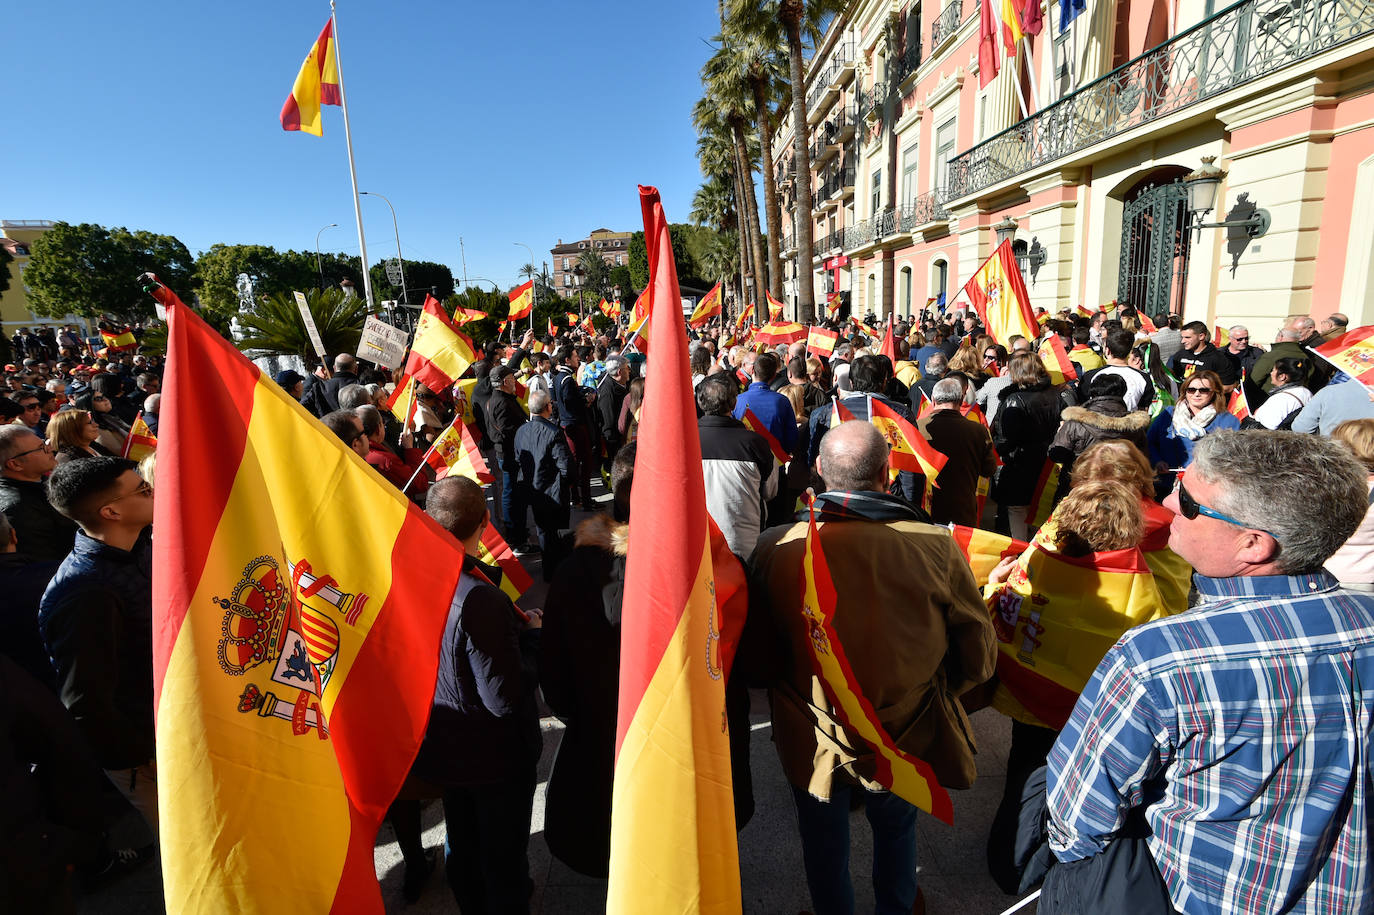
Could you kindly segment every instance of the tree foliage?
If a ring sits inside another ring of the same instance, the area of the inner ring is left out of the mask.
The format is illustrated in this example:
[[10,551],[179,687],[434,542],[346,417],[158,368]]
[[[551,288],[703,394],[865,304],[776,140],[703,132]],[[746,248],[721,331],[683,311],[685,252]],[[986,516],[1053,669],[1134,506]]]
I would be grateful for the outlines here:
[[[700,286],[702,282],[695,260],[690,250],[687,239],[696,232],[698,228],[685,224],[670,224],[669,232],[679,283],[684,286]],[[629,242],[628,265],[631,281],[635,289],[641,290],[647,286],[649,281],[647,252],[645,246],[644,231],[636,231]]]
[[[244,333],[239,345],[246,351],[283,355],[298,355],[309,364],[314,358],[314,349],[292,292],[278,292],[259,300],[256,309],[238,316]],[[332,288],[321,291],[313,288],[305,293],[308,305],[327,352],[330,356],[356,352],[367,313],[365,301],[361,295],[346,296],[342,290]]]
[[136,283],[137,276],[145,272],[155,273],[163,283],[185,298],[196,290],[195,264],[187,248],[176,237],[120,227],[110,229],[94,224],[71,224],[60,221],[34,241],[24,276],[34,313],[57,318],[71,313],[91,317],[109,314],[130,322],[153,315],[153,304]]
[[196,264],[201,284],[201,305],[208,311],[226,318],[240,311],[236,281],[240,273],[255,277],[254,292],[259,297],[316,289],[320,286],[321,267],[326,287],[334,287],[347,277],[362,295],[361,273],[357,259],[340,254],[328,253],[321,255],[317,267],[316,252],[279,251],[268,245],[232,245],[217,243],[201,255]]

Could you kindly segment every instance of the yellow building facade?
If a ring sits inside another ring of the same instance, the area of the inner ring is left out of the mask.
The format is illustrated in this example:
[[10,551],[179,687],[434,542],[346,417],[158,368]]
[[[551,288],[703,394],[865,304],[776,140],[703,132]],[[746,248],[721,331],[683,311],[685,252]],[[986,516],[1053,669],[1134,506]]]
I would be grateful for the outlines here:
[[0,245],[10,253],[12,260],[8,265],[9,277],[8,287],[0,296],[0,326],[7,338],[20,328],[30,328],[48,325],[78,324],[89,332],[89,322],[72,314],[62,318],[39,317],[31,311],[27,288],[23,280],[23,273],[28,264],[32,245],[42,234],[52,228],[53,222],[45,220],[18,220],[0,219]]

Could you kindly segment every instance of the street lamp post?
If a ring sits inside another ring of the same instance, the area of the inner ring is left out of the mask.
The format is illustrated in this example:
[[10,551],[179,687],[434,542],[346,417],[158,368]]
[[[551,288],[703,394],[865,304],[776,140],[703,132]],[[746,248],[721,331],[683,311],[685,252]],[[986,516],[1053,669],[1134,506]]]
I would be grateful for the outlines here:
[[317,233],[316,243],[317,257],[317,268],[319,273],[320,283],[320,290],[323,291],[324,287],[324,280],[322,266],[322,262],[320,250],[320,236],[325,229],[339,226],[335,223],[322,227]]
[[400,275],[402,292],[401,301],[403,305],[408,305],[407,293],[404,272],[404,265],[399,238],[399,233],[395,210],[388,198],[378,193],[361,191],[360,195],[374,196],[380,198],[388,205],[393,217],[393,226],[397,248],[397,257],[400,268]]
[[[537,308],[538,302],[538,282],[532,282],[532,305],[530,317],[530,330],[533,328],[534,313]],[[527,244],[516,242],[516,246],[525,247],[530,256],[529,265],[532,270],[535,264],[532,249]]]

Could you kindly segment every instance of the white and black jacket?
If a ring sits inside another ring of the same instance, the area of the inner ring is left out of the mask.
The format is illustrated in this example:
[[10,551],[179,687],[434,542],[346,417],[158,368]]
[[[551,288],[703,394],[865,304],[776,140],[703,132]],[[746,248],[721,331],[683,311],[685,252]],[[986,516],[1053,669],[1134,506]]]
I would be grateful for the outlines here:
[[762,528],[764,517],[764,503],[776,495],[778,486],[776,461],[765,439],[731,417],[708,415],[698,419],[707,510],[725,536],[729,548],[738,556],[746,559],[752,553]]

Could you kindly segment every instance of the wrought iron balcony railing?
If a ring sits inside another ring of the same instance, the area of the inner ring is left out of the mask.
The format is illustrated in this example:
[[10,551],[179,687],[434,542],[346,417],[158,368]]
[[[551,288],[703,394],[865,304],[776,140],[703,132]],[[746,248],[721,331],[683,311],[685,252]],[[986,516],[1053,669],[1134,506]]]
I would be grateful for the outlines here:
[[894,60],[890,71],[892,75],[890,82],[894,86],[904,80],[919,67],[922,59],[922,49],[918,39],[914,36],[908,35],[908,45],[902,55]]
[[939,46],[946,39],[955,33],[962,21],[962,0],[952,0],[943,10],[932,24],[931,33],[931,43],[932,49]]
[[948,200],[963,197],[1146,124],[1345,43],[1374,32],[1374,5],[1364,0],[1242,0],[956,157],[948,165]]
[[872,241],[874,236],[874,220],[868,219],[857,223],[844,229],[843,249],[847,251],[857,248]]
[[938,188],[917,196],[909,206],[905,208],[901,228],[903,232],[909,232],[920,226],[948,220],[949,214],[940,203],[940,199],[943,193],[942,189]]

